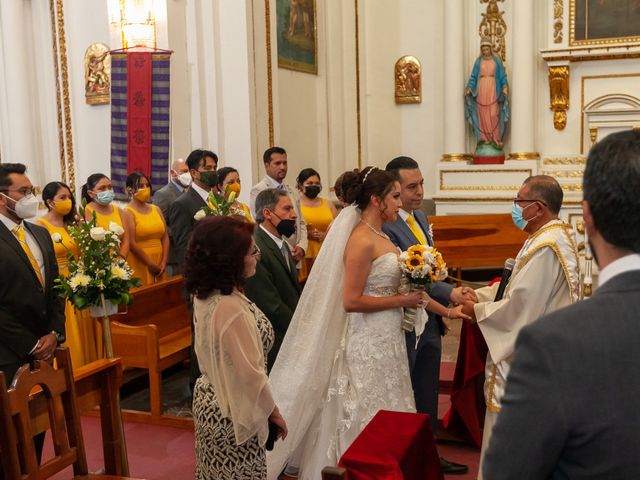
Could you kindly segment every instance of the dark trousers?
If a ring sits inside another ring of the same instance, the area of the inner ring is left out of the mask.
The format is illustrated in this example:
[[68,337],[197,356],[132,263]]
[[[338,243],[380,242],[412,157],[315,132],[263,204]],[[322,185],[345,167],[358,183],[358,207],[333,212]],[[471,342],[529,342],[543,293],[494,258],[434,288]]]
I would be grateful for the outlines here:
[[431,315],[416,349],[416,337],[414,332],[407,333],[406,337],[409,365],[417,412],[430,415],[430,421],[433,435],[436,436],[438,421],[438,398],[441,352],[441,331],[438,321]]

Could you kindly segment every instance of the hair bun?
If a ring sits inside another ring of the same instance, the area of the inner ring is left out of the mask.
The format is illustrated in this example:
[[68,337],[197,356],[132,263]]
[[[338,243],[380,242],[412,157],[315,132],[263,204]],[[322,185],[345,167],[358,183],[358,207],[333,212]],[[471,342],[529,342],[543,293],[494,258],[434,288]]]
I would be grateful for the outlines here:
[[354,202],[358,199],[361,194],[363,189],[363,185],[360,179],[360,172],[356,170],[345,172],[343,177],[341,186],[344,200],[350,204]]

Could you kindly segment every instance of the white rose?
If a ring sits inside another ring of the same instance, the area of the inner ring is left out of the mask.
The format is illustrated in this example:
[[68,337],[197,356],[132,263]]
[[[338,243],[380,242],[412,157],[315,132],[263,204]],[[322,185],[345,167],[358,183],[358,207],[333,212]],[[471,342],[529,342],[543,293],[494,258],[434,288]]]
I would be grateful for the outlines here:
[[107,233],[105,229],[101,227],[92,227],[90,231],[90,236],[93,240],[100,241],[104,240],[105,238],[106,233]]
[[194,218],[197,222],[198,221],[206,217],[206,215],[205,211],[201,209],[202,210],[199,210],[195,213]]
[[118,224],[114,222],[110,222],[109,226],[109,230],[113,233],[119,236],[123,234],[124,233],[124,229]]
[[120,266],[114,265],[110,269],[112,277],[117,279],[124,280],[128,280],[130,277],[129,272],[124,268]]
[[52,234],[51,233],[51,238],[54,243],[62,243],[62,235],[56,232]]

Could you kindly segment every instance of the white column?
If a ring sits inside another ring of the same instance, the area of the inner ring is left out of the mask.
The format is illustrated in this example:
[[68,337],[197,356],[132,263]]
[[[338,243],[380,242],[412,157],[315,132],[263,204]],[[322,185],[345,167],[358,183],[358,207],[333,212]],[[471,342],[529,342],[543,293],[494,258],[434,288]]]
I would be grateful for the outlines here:
[[464,52],[464,27],[463,0],[445,0],[444,5],[444,95],[444,154],[461,154],[466,152],[465,135],[464,100],[464,56],[460,53]]
[[534,152],[535,117],[534,100],[535,59],[534,42],[534,7],[533,0],[518,0],[513,3],[513,22],[511,26],[513,42],[513,64],[511,69],[512,75],[509,80],[511,92],[511,153],[525,153]]
[[[32,136],[35,129],[33,99],[37,96],[37,92],[32,90],[36,86],[32,80],[33,76],[32,61],[33,53],[31,40],[27,34],[31,20],[29,14],[30,2],[18,1],[1,1],[0,6],[0,138],[2,144],[2,161],[8,163],[17,162],[26,164],[33,184],[39,183],[38,172],[40,164]],[[45,51],[41,55],[51,55],[51,51]]]

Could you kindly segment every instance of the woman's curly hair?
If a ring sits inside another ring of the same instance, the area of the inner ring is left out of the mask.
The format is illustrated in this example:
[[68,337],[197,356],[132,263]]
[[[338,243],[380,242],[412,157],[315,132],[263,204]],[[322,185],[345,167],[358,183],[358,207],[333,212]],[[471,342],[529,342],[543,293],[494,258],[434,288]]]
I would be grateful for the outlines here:
[[254,225],[232,217],[224,216],[209,216],[199,221],[192,232],[185,258],[185,284],[187,291],[201,299],[208,297],[214,290],[218,290],[224,295],[229,295],[234,288],[242,289],[245,280],[244,275],[245,264],[244,259],[251,247]]

